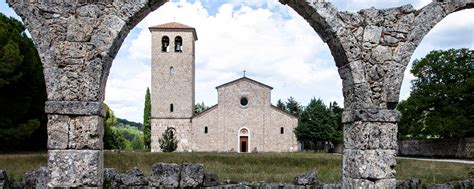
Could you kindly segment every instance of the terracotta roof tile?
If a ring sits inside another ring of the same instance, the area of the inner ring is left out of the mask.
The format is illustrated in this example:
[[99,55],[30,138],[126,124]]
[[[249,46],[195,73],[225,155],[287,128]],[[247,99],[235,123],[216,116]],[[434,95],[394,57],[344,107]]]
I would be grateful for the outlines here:
[[180,23],[174,22],[169,22],[171,23],[167,23],[153,26],[149,27],[150,28],[156,29],[160,28],[165,29],[194,29],[194,28]]
[[194,37],[195,40],[198,40],[196,32],[196,29],[192,27],[180,23],[174,22],[169,22],[171,23],[160,24],[162,25],[157,25],[149,27],[149,29],[150,31],[155,30],[170,30],[183,29],[192,30]]

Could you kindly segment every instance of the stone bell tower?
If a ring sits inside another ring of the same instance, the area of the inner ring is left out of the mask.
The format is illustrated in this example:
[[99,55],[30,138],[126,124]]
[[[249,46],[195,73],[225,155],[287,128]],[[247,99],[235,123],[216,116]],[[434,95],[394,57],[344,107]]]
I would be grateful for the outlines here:
[[191,123],[191,119],[194,113],[195,99],[195,42],[197,38],[195,29],[180,23],[173,22],[165,24],[149,27],[152,37],[152,51],[151,59],[152,63],[151,100],[151,150],[154,152],[161,151],[158,141],[167,127],[172,127],[176,129],[176,135],[178,139],[178,151],[187,151],[190,138]]

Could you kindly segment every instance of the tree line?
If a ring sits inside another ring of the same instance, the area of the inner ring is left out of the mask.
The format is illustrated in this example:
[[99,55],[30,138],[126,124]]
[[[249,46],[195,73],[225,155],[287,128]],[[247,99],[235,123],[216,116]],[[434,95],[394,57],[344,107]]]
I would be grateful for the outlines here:
[[277,102],[277,107],[285,111],[298,117],[298,124],[294,131],[297,139],[302,145],[303,149],[308,150],[319,150],[324,148],[325,144],[335,144],[342,143],[343,127],[341,121],[343,109],[335,102],[330,102],[328,107],[321,99],[312,98],[307,106],[303,106],[292,97],[289,97],[285,103],[280,98]]
[[47,134],[46,128],[47,118],[44,110],[44,106],[46,99],[46,90],[41,61],[32,40],[26,35],[25,28],[21,22],[13,18],[6,17],[4,14],[0,13],[0,151],[25,150],[41,150],[46,148]]
[[110,109],[108,105],[104,104],[105,109],[106,113],[104,120],[104,135],[103,139],[104,143],[104,149],[145,149],[146,147],[144,137],[144,131],[139,129],[144,127],[139,123],[131,122],[125,119],[121,119],[116,117],[112,109]]

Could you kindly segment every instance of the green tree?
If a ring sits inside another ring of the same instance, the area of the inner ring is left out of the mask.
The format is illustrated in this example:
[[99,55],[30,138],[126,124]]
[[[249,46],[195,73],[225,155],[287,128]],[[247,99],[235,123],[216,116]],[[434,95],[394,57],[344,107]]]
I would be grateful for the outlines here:
[[333,118],[336,123],[336,125],[335,130],[336,130],[333,142],[336,143],[343,143],[343,129],[342,118],[343,108],[339,107],[337,103],[337,102],[333,101],[335,102],[330,102],[329,109],[331,110]]
[[287,111],[287,109],[285,103],[282,102],[280,98],[277,102],[277,105],[276,106],[280,109],[286,111]]
[[143,135],[135,135],[134,139],[133,139],[131,144],[133,149],[143,149],[144,147],[144,140]]
[[176,130],[172,127],[168,127],[162,135],[162,137],[158,140],[160,147],[163,152],[172,152],[176,150],[177,148],[178,141],[175,135]]
[[203,112],[207,109],[210,108],[203,103],[205,102],[200,102],[202,103],[197,103],[195,106],[195,113],[199,113]]
[[0,145],[0,151],[7,150],[23,150],[46,149],[47,134],[46,129],[47,118],[44,112],[44,103],[46,100],[46,90],[41,62],[32,40],[27,37],[23,24],[13,18],[9,18],[0,12]]
[[144,126],[143,132],[144,134],[144,144],[146,149],[150,149],[151,143],[151,107],[150,92],[148,86],[147,88],[145,98],[144,114],[144,118],[143,122]]
[[117,122],[117,118],[114,113],[108,106],[108,105],[104,104],[106,115],[104,119],[104,135],[103,140],[105,149],[125,149],[125,139],[122,134],[113,129],[115,125]]
[[414,61],[411,73],[416,77],[412,82],[412,91],[409,98],[398,105],[397,108],[402,114],[399,126],[400,139],[410,137],[416,138],[437,137],[451,138],[452,137],[465,137],[474,136],[474,100],[474,51],[467,49],[451,49],[446,51],[432,51],[422,59]]
[[314,151],[318,149],[320,143],[331,141],[333,141],[335,136],[336,131],[335,129],[337,124],[334,118],[330,109],[325,105],[321,99],[317,99],[317,101],[314,97],[304,109],[301,114],[298,121],[298,125],[294,131],[298,140],[304,144],[304,145],[313,147]]
[[286,110],[292,114],[296,116],[299,116],[303,109],[303,106],[298,103],[300,102],[297,102],[294,98],[290,96],[290,99],[289,97],[286,103]]

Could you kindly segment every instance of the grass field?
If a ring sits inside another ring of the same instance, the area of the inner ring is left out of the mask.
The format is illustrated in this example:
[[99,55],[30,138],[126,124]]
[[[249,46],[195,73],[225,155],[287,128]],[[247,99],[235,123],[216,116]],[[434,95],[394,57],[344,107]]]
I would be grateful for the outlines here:
[[[310,170],[317,170],[321,181],[328,183],[340,181],[341,177],[341,160],[343,156],[323,153],[309,153],[304,152],[294,153],[256,153],[248,154],[226,153],[161,153],[133,152],[128,151],[124,152],[116,153],[109,152],[105,153],[105,167],[113,167],[123,172],[130,169],[135,166],[144,171],[146,175],[150,175],[152,164],[159,162],[165,162],[182,163],[186,162],[195,163],[203,163],[205,167],[205,171],[215,173],[219,176],[221,180],[242,181],[291,182],[294,176]],[[474,177],[474,165],[470,165],[453,163],[431,162],[410,160],[397,160],[397,179],[419,178],[426,183],[443,183],[454,180],[458,180]],[[19,180],[25,172],[43,166],[47,165],[47,154],[16,154],[14,155],[0,155],[0,169],[6,170],[10,177]]]

